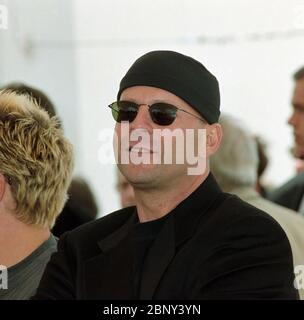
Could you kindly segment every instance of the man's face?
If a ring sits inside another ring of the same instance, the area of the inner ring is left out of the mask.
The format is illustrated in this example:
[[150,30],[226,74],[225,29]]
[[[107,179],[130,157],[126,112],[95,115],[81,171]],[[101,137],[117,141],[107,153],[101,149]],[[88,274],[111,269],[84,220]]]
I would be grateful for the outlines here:
[[[136,86],[124,90],[121,96],[120,100],[127,101],[131,101],[141,105],[135,119],[129,125],[129,130],[126,135],[121,132],[121,128],[122,124],[117,123],[115,128],[118,139],[118,159],[121,153],[121,149],[125,146],[125,142],[135,129],[146,133],[149,138],[144,148],[140,150],[133,146],[137,144],[140,140],[130,142],[129,156],[146,154],[151,161],[147,164],[135,164],[131,162],[128,164],[118,164],[119,169],[126,178],[134,187],[143,188],[147,187],[151,188],[159,188],[166,185],[172,186],[173,181],[180,178],[184,179],[187,178],[187,168],[190,166],[185,162],[181,164],[175,161],[171,164],[164,164],[163,157],[160,164],[153,162],[153,156],[159,152],[153,145],[153,133],[155,129],[167,129],[171,130],[180,129],[183,133],[187,129],[194,129],[194,133],[199,129],[207,128],[209,125],[200,120],[201,115],[197,112],[184,101],[175,95],[167,91],[157,88],[145,86]],[[173,123],[167,126],[161,126],[154,123],[151,119],[147,105],[151,105],[160,102],[170,104],[189,112],[198,117],[198,118],[184,112],[178,111],[176,118]],[[176,144],[177,139],[173,139],[172,148],[172,159],[176,160],[175,157],[177,145]],[[164,154],[164,139],[162,136],[161,141],[161,153]],[[192,143],[197,144],[198,140],[196,133]]]
[[304,155],[304,78],[297,81],[296,83],[292,100],[293,112],[291,116],[287,122],[293,127],[294,136],[296,151],[295,150],[296,156],[302,158]]

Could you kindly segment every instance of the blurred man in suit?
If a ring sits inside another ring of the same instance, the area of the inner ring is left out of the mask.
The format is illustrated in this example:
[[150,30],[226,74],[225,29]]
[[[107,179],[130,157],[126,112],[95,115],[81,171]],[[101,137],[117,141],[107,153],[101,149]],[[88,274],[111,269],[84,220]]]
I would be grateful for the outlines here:
[[[288,122],[293,128],[294,140],[295,145],[293,149],[294,156],[299,159],[304,159],[304,66],[294,74],[295,85],[292,100],[292,104],[293,110]],[[270,193],[267,197],[268,199],[288,208],[296,211],[303,215],[304,215],[304,172],[300,172],[293,178],[277,189]]]

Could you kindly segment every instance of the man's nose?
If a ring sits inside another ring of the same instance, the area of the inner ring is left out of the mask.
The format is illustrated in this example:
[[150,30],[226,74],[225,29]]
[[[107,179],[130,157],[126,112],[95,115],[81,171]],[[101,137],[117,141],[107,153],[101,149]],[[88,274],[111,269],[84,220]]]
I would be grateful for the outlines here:
[[130,123],[130,128],[131,130],[138,129],[145,129],[149,131],[152,129],[152,120],[149,113],[149,107],[146,105],[141,105],[139,108],[136,118]]

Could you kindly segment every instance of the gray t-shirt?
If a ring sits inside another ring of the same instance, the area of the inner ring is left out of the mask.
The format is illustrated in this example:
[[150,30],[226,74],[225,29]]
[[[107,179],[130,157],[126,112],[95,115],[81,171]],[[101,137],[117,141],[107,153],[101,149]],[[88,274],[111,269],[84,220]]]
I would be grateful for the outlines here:
[[7,269],[8,280],[7,285],[7,289],[0,289],[0,300],[26,300],[34,295],[38,286],[44,271],[45,267],[49,260],[53,252],[57,251],[57,240],[52,234],[48,240],[47,240],[26,258],[17,264]]

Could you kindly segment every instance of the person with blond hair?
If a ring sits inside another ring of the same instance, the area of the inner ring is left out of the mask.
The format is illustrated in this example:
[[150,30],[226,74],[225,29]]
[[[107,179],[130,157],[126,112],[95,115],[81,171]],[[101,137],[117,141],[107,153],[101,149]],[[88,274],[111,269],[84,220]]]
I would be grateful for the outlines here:
[[[56,222],[51,231],[53,235],[59,238],[63,234],[85,223],[95,220],[98,214],[99,208],[98,208],[94,194],[88,182],[84,177],[79,176],[77,177],[73,177],[68,192],[68,199],[62,211],[56,220]],[[20,94],[26,95],[37,101],[40,107],[48,113],[50,117],[57,116],[58,122],[64,131],[63,123],[57,113],[57,110],[52,100],[45,92],[38,88],[34,87],[22,82],[12,82],[3,86],[0,90],[8,90]]]
[[7,287],[0,289],[0,300],[28,299],[35,293],[45,267],[52,253],[56,251],[57,241],[50,231],[53,226],[67,199],[67,190],[70,184],[73,167],[73,149],[71,143],[64,137],[63,132],[56,117],[50,117],[46,111],[39,107],[36,101],[25,95],[18,94],[4,89],[0,94],[0,265],[7,269]]

